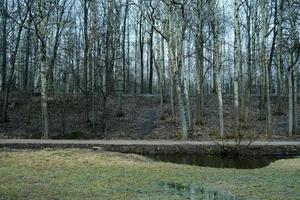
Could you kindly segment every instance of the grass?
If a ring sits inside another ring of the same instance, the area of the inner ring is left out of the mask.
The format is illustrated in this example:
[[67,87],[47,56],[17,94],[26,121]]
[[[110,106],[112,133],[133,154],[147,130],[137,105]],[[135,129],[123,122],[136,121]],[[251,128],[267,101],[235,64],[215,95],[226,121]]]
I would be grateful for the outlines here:
[[220,169],[155,162],[141,156],[98,151],[70,149],[66,150],[53,150],[48,149],[39,151],[25,150],[0,150],[0,199],[164,199],[195,199],[200,198],[213,199],[212,195],[217,195],[221,199],[235,199],[235,197],[247,199],[300,199],[300,158],[296,159],[279,160],[264,168],[247,170],[227,169]]

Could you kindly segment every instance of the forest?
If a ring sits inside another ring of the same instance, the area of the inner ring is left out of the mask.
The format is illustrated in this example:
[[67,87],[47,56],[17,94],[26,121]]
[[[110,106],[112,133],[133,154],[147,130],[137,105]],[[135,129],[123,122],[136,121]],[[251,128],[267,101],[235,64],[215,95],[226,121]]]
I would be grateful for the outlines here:
[[296,200],[300,198],[300,106],[298,102],[300,89],[300,0],[0,0],[0,200],[12,199],[29,200],[35,199],[152,200],[196,199],[213,200],[272,199]]
[[298,119],[299,107],[297,103],[299,87],[300,23],[300,2],[295,0],[110,0],[1,0],[0,42],[1,122],[1,138],[90,138],[177,139],[244,138],[295,138],[299,134]]

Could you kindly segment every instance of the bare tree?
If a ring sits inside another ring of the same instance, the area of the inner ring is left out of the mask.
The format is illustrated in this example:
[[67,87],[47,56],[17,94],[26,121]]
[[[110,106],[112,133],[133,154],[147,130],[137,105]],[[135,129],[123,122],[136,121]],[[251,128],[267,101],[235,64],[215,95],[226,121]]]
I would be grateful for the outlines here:
[[[25,13],[22,13],[20,8],[21,6],[21,2],[18,2],[17,7],[18,5],[19,10],[17,18],[15,21],[16,21],[18,26],[17,31],[16,38],[14,38],[14,48],[11,54],[10,59],[10,64],[11,68],[7,83],[4,83],[5,87],[5,94],[2,112],[2,121],[4,122],[8,122],[8,113],[7,115],[8,109],[8,103],[11,86],[13,83],[13,79],[15,74],[16,60],[20,44],[21,35],[24,28],[24,25],[27,19],[29,12],[30,9],[27,9],[31,6],[30,3],[27,3]],[[4,81],[7,79],[5,78],[2,80]],[[7,13],[4,14],[7,15]],[[5,54],[4,57],[6,56]]]
[[36,2],[37,10],[35,14],[37,17],[35,20],[35,31],[37,36],[39,40],[39,52],[40,69],[41,91],[41,95],[42,121],[42,139],[48,139],[49,137],[48,116],[48,104],[47,83],[47,19],[49,12],[49,10],[45,10],[46,1],[44,0],[39,0]]

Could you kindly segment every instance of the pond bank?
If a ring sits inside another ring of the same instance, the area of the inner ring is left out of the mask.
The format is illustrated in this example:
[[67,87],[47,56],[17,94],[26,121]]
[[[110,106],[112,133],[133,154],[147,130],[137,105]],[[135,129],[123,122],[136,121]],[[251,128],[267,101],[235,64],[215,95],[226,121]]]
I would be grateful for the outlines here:
[[58,148],[78,148],[89,149],[91,148],[117,152],[127,153],[148,154],[154,154],[163,153],[167,154],[172,153],[197,154],[215,155],[226,154],[232,154],[239,153],[245,155],[259,156],[270,155],[300,155],[300,141],[254,141],[249,145],[248,141],[241,142],[238,146],[235,141],[184,141],[162,140],[35,140],[13,139],[0,139],[0,148],[29,149]]
[[53,149],[37,150],[22,150],[2,149],[0,153],[0,199],[107,199],[143,199],[147,200],[160,199],[170,200],[179,199],[292,199],[298,199],[300,195],[300,159],[279,160],[264,168],[256,169],[226,169],[202,167],[155,162],[139,155],[115,153],[82,149],[71,149],[57,150]]

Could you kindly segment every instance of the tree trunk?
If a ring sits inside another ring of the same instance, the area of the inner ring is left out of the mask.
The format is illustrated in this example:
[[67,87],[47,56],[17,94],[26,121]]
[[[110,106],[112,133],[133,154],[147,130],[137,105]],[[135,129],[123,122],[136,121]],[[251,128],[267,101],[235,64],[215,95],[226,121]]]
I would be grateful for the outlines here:
[[165,57],[165,48],[164,43],[164,39],[162,36],[161,41],[162,57],[161,56],[162,67],[162,71],[163,75],[162,73],[163,83],[163,94],[165,93],[167,86],[165,74],[166,70]]
[[157,72],[158,81],[158,85],[160,97],[160,114],[162,120],[164,118],[163,113],[164,115],[163,108],[163,80],[162,63],[162,58],[161,54],[162,48],[160,41],[161,40],[157,40],[157,57],[156,59],[154,58],[156,70]]
[[42,43],[44,42],[41,42],[40,47],[40,62],[41,80],[41,98],[42,116],[42,139],[48,139],[49,135],[48,126],[48,98],[46,89],[47,81],[46,59],[46,49],[45,44]]
[[240,129],[239,110],[239,72],[240,66],[239,68],[240,62],[239,63],[240,44],[239,46],[240,33],[239,12],[240,2],[239,0],[235,0],[234,3],[234,32],[235,30],[234,39],[234,73],[233,77],[234,91],[234,133],[236,137],[239,137],[240,133]]
[[138,51],[138,36],[139,32],[137,27],[137,23],[135,26],[135,47],[134,49],[135,53],[134,68],[134,94],[137,94],[137,84],[138,70],[137,72],[138,64],[138,59],[139,57],[138,54],[139,56]]
[[[248,11],[247,16],[247,67],[248,78],[247,83],[247,93],[245,106],[244,117],[244,122],[247,123],[248,123],[249,108],[250,108],[251,101],[250,101],[252,90],[252,81],[253,83],[252,74],[252,48],[253,40],[251,33],[251,26],[252,8],[252,3],[247,0]],[[250,3],[251,5],[248,4]]]
[[289,118],[289,137],[293,137],[296,133],[298,127],[297,114],[297,70],[296,66],[297,64],[297,60],[294,60],[294,52],[297,47],[298,42],[297,44],[298,38],[297,39],[296,13],[295,15],[293,4],[294,6],[294,2],[293,0],[289,0],[288,3],[289,7],[288,10],[290,26],[289,34],[290,36],[291,44],[288,61],[289,65],[288,64],[289,77],[288,81],[289,95],[289,114],[288,112]]
[[153,92],[153,85],[152,87],[153,83],[153,34],[154,30],[152,26],[150,29],[150,38],[149,45],[150,51],[149,49],[150,53],[149,51],[150,56],[149,61],[150,62],[149,65],[149,81],[148,90],[149,94],[152,94]]
[[86,105],[85,114],[85,119],[87,123],[89,120],[89,103],[88,84],[88,62],[89,50],[88,31],[88,0],[84,0],[83,5],[83,15],[84,40],[84,51],[83,66],[84,70],[83,77],[83,89],[85,96]]
[[140,42],[139,40],[140,45],[139,43],[140,49],[140,63],[141,73],[140,71],[141,75],[141,83],[140,81],[141,87],[141,94],[144,94],[144,54],[143,56],[144,52],[144,45],[143,28],[143,17],[142,12],[140,16],[140,20],[139,24],[140,22],[139,28],[140,28],[139,32]]
[[179,52],[183,53],[183,47],[178,40],[179,38],[183,38],[183,29],[182,25],[179,25],[179,36],[176,37],[176,35],[174,31],[175,26],[174,23],[174,15],[176,14],[173,14],[174,10],[176,9],[172,2],[169,0],[168,11],[168,22],[169,20],[168,29],[168,49],[169,65],[172,70],[172,78],[173,76],[177,95],[178,105],[180,118],[182,131],[181,138],[183,140],[187,139],[188,135],[188,125],[186,109],[184,104],[185,102],[183,98],[185,98],[184,91],[182,88],[182,79],[181,81],[182,76],[181,72],[182,66],[180,62],[176,62],[176,58],[181,58],[181,54],[180,54],[176,56],[175,51],[178,43],[179,49],[177,49],[177,54],[179,50]]
[[128,11],[129,6],[129,2],[130,1],[126,0],[126,4],[125,9],[123,25],[122,42],[122,57],[123,73],[123,93],[127,92],[126,91],[126,53],[125,49],[126,39],[126,27]]
[[197,73],[197,96],[198,108],[197,123],[201,124],[203,123],[204,109],[204,83],[204,73],[203,75],[204,67],[204,45],[202,25],[200,25],[198,32],[198,38],[196,38],[195,42],[197,43],[195,44],[197,53],[196,55]]
[[[131,84],[130,69],[131,71],[130,66],[130,27],[128,24],[127,29],[127,63],[126,61],[127,67],[127,71],[126,69],[127,73],[126,84],[127,85],[126,89],[126,93],[129,93],[131,90]],[[129,21],[129,19],[126,20]]]
[[59,14],[58,21],[57,19],[56,26],[57,26],[56,29],[54,41],[54,45],[51,59],[50,59],[48,67],[48,86],[47,84],[48,89],[48,93],[54,93],[54,71],[55,63],[57,59],[58,50],[60,42],[61,31],[63,22],[63,18],[65,10],[65,5],[66,1],[65,1]]
[[[31,53],[31,34],[32,34],[30,29],[27,29],[26,42],[26,49],[25,62],[23,78],[23,88],[26,92],[28,89],[28,83],[29,67],[29,61]],[[28,27],[31,27],[32,19],[32,17],[30,13],[30,17],[28,21]]]
[[[184,53],[185,47],[185,42],[183,36],[183,35],[178,39],[183,41],[181,41],[181,52],[180,50],[181,56],[181,60],[180,64],[181,68],[181,77],[182,81],[181,85],[183,94],[184,95],[183,98],[185,113],[186,120],[187,122],[188,132],[191,132],[193,128],[192,125],[192,117],[190,107],[189,92],[188,87],[187,70],[187,66],[185,66],[185,57]],[[181,33],[184,34],[184,30]]]
[[[94,0],[92,2],[92,25],[91,44],[91,56],[92,54],[91,61],[91,74],[92,72],[91,78],[91,82],[92,86],[91,89],[92,107],[92,116],[93,114],[92,124],[93,132],[96,132],[96,98],[95,94],[96,80],[95,72],[96,70],[96,62],[97,40],[96,41],[97,35],[97,2],[98,1]],[[93,60],[93,64],[92,62]]]
[[197,76],[197,102],[198,108],[197,123],[201,124],[203,123],[204,111],[204,41],[203,30],[204,16],[201,11],[205,10],[204,9],[203,0],[200,1],[198,19],[199,20],[199,24],[197,27],[197,34],[195,39],[196,55]]
[[[221,67],[220,58],[217,58],[217,63],[216,61],[217,67],[216,65],[217,73],[217,94],[218,98],[219,116],[219,125],[220,137],[223,138],[225,137],[224,130],[224,121],[223,112],[224,114],[223,105],[222,91],[221,78]],[[218,48],[214,50],[219,52],[216,53],[220,52],[219,51]]]
[[267,80],[270,77],[266,77],[268,76],[267,65],[267,57],[266,53],[267,47],[267,42],[268,37],[267,33],[268,29],[267,18],[266,1],[261,1],[262,19],[262,28],[263,32],[262,39],[261,58],[261,68],[260,66],[261,72],[261,95],[260,110],[261,120],[267,119],[268,112],[267,109],[268,109],[267,100],[268,85]]
[[[294,120],[294,115],[293,92],[293,70],[291,67],[288,71],[288,105],[289,105],[288,109],[289,133],[289,137],[293,137],[295,132],[294,129],[294,124],[293,126]],[[289,55],[289,64],[293,63],[292,62],[292,55]]]
[[276,40],[277,34],[277,26],[276,28],[277,20],[277,0],[275,1],[274,22],[273,37],[271,49],[268,63],[266,71],[267,72],[266,77],[266,83],[267,91],[266,89],[267,116],[267,121],[266,128],[267,126],[266,134],[267,132],[267,137],[272,137],[272,121],[271,116],[272,118],[271,103],[270,95],[271,91],[271,74],[273,59],[274,56],[273,56],[275,49]]
[[297,69],[295,65],[293,67],[293,96],[293,129],[294,135],[296,135],[298,127],[297,110]]
[[28,9],[26,15],[23,20],[22,18],[20,25],[19,23],[19,25],[16,38],[15,41],[15,45],[13,50],[11,54],[10,62],[11,70],[9,78],[7,83],[5,83],[5,95],[3,104],[2,115],[2,122],[8,122],[8,112],[9,96],[11,85],[12,85],[15,73],[16,61],[21,37],[24,24],[26,21],[28,13]]
[[47,139],[49,138],[48,119],[48,106],[47,85],[47,77],[46,58],[47,54],[46,49],[47,51],[46,42],[46,19],[44,15],[45,11],[43,6],[45,5],[45,1],[43,0],[38,0],[38,5],[39,13],[43,13],[40,17],[40,23],[36,25],[37,29],[36,31],[39,39],[40,59],[39,58],[40,63],[40,67],[41,97],[42,121],[42,139]]
[[[277,24],[278,30],[278,41],[276,49],[278,50],[276,51],[277,57],[277,78],[277,96],[281,97],[282,93],[282,73],[283,63],[282,50],[283,40],[282,42],[283,36],[282,28],[283,14],[283,1],[281,0],[279,0],[278,19],[278,26]],[[279,101],[276,103],[280,104],[280,98]],[[281,106],[278,106],[279,109],[281,109]]]
[[2,0],[1,3],[1,10],[3,10],[2,19],[3,19],[2,24],[2,46],[2,79],[1,90],[3,93],[6,89],[6,84],[7,66],[7,18],[5,14],[5,11],[7,11],[7,0]]

